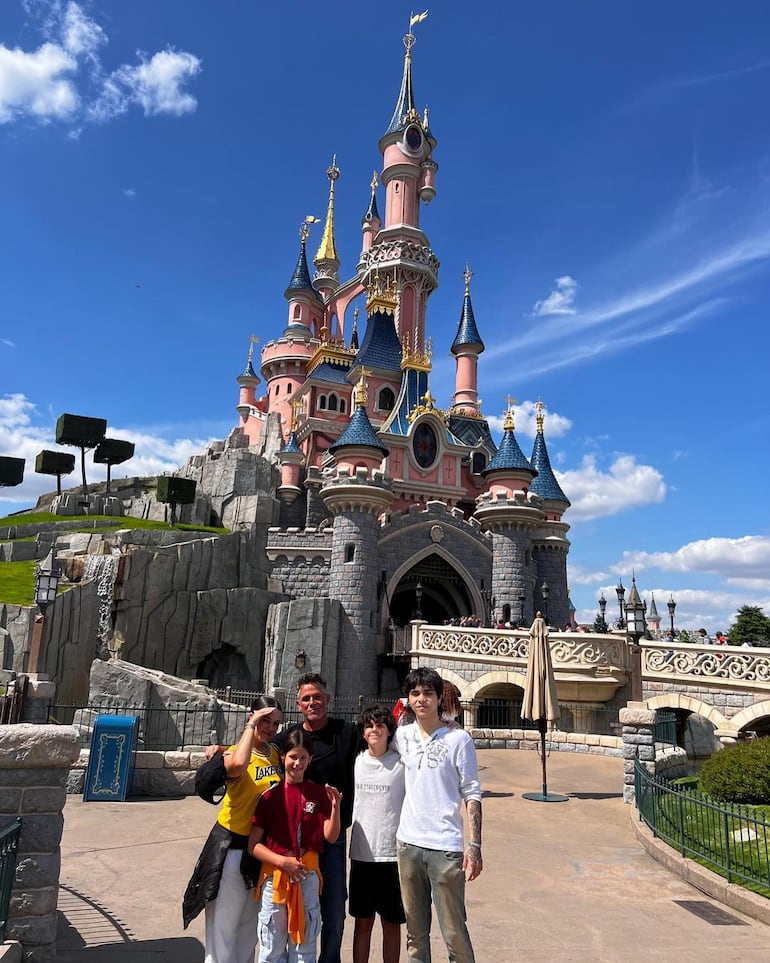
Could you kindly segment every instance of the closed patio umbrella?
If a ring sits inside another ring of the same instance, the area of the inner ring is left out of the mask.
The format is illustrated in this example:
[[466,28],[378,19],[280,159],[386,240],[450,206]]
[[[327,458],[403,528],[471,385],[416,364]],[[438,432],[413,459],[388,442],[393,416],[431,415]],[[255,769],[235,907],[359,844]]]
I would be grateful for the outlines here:
[[559,709],[554,676],[550,653],[547,625],[538,611],[530,630],[529,646],[523,700],[521,713],[522,717],[537,723],[540,734],[540,749],[542,765],[542,793],[523,793],[524,798],[537,801],[550,802],[568,801],[568,796],[547,793],[546,735],[548,724],[559,720]]

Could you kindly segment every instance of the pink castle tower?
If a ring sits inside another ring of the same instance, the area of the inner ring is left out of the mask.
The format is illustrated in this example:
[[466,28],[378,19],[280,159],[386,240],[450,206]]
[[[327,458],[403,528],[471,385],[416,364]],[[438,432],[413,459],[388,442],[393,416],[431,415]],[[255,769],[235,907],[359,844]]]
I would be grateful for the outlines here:
[[478,396],[477,379],[478,356],[486,349],[477,329],[470,296],[470,280],[472,273],[467,265],[464,275],[465,283],[465,293],[461,317],[457,334],[450,350],[456,359],[455,393],[451,410],[452,414],[469,417],[476,417],[480,412],[480,404]]

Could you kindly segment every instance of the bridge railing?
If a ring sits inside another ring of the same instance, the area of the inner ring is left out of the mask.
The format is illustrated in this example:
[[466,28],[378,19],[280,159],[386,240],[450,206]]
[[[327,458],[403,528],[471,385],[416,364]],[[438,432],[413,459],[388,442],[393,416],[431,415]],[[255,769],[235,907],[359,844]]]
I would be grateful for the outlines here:
[[770,648],[707,645],[684,643],[671,643],[643,641],[641,645],[643,679],[683,684],[714,686],[725,688],[770,690]]

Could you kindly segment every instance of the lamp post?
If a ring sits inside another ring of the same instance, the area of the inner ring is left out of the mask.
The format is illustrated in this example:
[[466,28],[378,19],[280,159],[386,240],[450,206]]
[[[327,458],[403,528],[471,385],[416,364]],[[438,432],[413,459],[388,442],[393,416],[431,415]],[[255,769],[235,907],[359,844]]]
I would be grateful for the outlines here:
[[676,603],[671,594],[667,604],[670,620],[670,626],[672,640],[675,636],[674,621],[674,616],[676,607]]
[[35,617],[27,666],[27,671],[36,674],[39,670],[40,653],[45,619],[45,611],[48,605],[55,600],[62,573],[55,560],[52,548],[48,555],[38,566],[35,577],[35,585],[34,600],[41,613]]
[[646,632],[645,606],[637,591],[634,577],[632,577],[632,586],[625,607],[627,635],[630,640],[632,692],[632,701],[639,702],[643,701],[641,647],[640,640]]
[[624,598],[626,589],[622,584],[622,579],[620,579],[615,589],[618,601],[619,609],[619,613],[618,628],[622,630],[625,628],[625,622],[623,614],[624,606]]
[[606,618],[606,611],[607,601],[602,592],[602,594],[598,601],[600,612],[600,614],[598,622],[600,631],[607,634],[608,628]]
[[422,620],[423,616],[421,605],[423,590],[422,584],[418,580],[415,590],[415,609],[413,618],[416,620]]
[[543,607],[544,619],[547,627],[548,623],[548,607],[549,587],[547,582],[543,581],[541,588],[541,595],[543,602]]

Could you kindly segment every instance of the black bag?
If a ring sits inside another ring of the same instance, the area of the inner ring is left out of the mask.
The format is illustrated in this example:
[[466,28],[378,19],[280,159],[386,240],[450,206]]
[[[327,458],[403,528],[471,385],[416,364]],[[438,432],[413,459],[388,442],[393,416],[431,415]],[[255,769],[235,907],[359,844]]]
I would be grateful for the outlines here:
[[213,757],[198,768],[195,775],[194,785],[196,794],[210,804],[217,805],[222,801],[226,792],[226,784],[228,779],[222,752],[217,752]]

